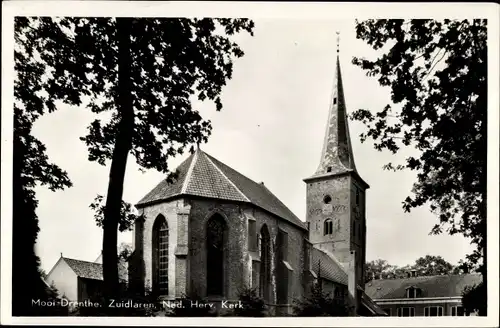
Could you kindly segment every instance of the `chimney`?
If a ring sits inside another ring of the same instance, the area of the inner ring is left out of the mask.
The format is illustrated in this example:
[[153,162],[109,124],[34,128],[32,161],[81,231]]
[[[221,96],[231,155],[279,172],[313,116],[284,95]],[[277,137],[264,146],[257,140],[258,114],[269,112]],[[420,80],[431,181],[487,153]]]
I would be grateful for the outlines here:
[[357,314],[358,303],[357,292],[357,280],[358,282],[356,263],[356,252],[351,250],[350,255],[350,259],[348,269],[348,290],[351,302],[351,304],[353,307],[352,312],[353,310],[354,316]]

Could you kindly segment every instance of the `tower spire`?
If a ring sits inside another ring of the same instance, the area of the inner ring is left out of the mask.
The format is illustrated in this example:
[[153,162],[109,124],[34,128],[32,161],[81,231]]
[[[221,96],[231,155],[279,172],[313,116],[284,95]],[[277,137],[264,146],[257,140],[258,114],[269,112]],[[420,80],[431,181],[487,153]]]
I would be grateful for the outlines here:
[[340,44],[339,46],[340,42],[340,32],[338,31],[336,32],[337,36],[337,56],[339,56],[340,48],[339,50]]
[[319,175],[331,173],[340,173],[350,171],[356,171],[350,138],[345,100],[344,96],[342,79],[339,55],[340,51],[340,32],[336,32],[337,36],[337,50],[336,67],[334,85],[330,105],[320,163],[315,175]]

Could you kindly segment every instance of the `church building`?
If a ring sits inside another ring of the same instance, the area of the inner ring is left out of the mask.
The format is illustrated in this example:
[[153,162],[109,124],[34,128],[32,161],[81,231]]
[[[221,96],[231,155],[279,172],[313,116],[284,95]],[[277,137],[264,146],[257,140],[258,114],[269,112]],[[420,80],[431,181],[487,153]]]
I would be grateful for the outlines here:
[[150,289],[162,299],[171,300],[194,294],[210,301],[237,300],[239,290],[244,287],[256,288],[274,315],[292,314],[292,303],[307,294],[314,282],[321,282],[324,290],[346,300],[352,310],[351,315],[386,315],[364,292],[363,276],[366,250],[366,191],[369,187],[356,170],[349,132],[339,59],[337,55],[335,84],[330,106],[321,156],[316,172],[304,180],[307,186],[305,223],[293,213],[263,184],[255,182],[198,148],[177,169],[178,175],[174,182],[162,181],[135,205],[142,216],[134,225],[134,251],[130,265],[130,281],[143,289]]

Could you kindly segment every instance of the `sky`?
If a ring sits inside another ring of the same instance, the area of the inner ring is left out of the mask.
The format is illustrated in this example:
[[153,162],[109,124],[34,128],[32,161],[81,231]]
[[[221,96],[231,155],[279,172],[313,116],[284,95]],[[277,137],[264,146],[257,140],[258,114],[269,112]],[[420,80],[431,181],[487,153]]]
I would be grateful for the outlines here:
[[[355,36],[354,20],[282,19],[255,19],[255,37],[246,34],[236,37],[246,56],[235,61],[233,76],[223,91],[222,98],[224,109],[219,113],[211,103],[195,103],[201,115],[212,120],[213,131],[207,144],[200,145],[204,151],[255,181],[263,183],[304,222],[306,186],[302,180],[314,173],[319,162],[334,76],[336,55],[336,31],[340,31],[340,58],[345,96],[348,113],[361,108],[376,112],[390,102],[390,90],[379,86],[375,78],[367,77],[361,69],[351,64],[352,56],[372,58],[378,54]],[[42,117],[34,126],[33,134],[46,144],[49,159],[67,171],[74,187],[61,191],[54,192],[37,187],[38,209],[40,231],[36,248],[43,269],[48,272],[62,254],[67,257],[93,262],[99,255],[102,247],[102,229],[96,226],[90,205],[97,194],[106,195],[109,167],[88,161],[86,147],[79,137],[84,136],[93,115],[86,109],[62,105],[56,112]],[[359,173],[371,187],[367,192],[367,260],[384,259],[394,265],[404,266],[425,255],[439,255],[454,265],[473,249],[469,241],[459,235],[428,235],[439,219],[425,206],[404,214],[401,202],[410,194],[415,175],[411,172],[387,172],[381,167],[388,162],[400,163],[415,150],[405,149],[396,154],[376,151],[370,141],[360,142],[359,135],[365,129],[361,123],[349,121],[355,162]],[[165,177],[154,169],[142,173],[133,158],[129,157],[124,188],[124,200],[135,204]],[[189,155],[185,155],[170,159],[168,165],[173,169]],[[119,235],[119,242],[132,242],[131,231]]]

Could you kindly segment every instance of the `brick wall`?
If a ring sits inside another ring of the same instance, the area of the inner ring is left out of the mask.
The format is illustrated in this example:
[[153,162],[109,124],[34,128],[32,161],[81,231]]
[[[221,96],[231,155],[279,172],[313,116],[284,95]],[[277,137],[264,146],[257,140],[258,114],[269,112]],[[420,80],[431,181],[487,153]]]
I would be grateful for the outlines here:
[[240,205],[233,203],[228,203],[212,200],[197,199],[191,201],[191,210],[189,218],[189,282],[191,290],[203,297],[207,296],[207,267],[206,226],[207,222],[213,215],[218,214],[222,216],[226,222],[227,232],[227,237],[224,252],[224,296],[228,299],[236,299],[237,295],[237,289],[249,283],[248,262],[248,255],[246,242],[247,238],[247,224],[240,210]]
[[[177,260],[174,254],[177,250],[179,223],[178,217],[189,211],[189,206],[186,207],[183,199],[161,203],[146,207],[143,210],[144,217],[143,230],[143,243],[144,277],[144,283],[146,288],[151,288],[152,280],[152,271],[153,267],[152,260],[152,248],[153,226],[156,219],[160,214],[164,216],[167,222],[169,230],[169,243],[168,252],[169,256],[168,271],[168,298],[174,298],[179,295],[179,291],[183,289],[186,283],[182,281],[181,276],[176,273]],[[140,232],[136,230],[136,235]]]
[[[292,304],[294,299],[304,295],[304,286],[305,255],[304,238],[307,238],[307,232],[264,211],[247,204],[201,199],[175,200],[150,206],[143,209],[145,218],[142,231],[142,242],[137,240],[143,248],[144,266],[144,281],[146,286],[150,286],[152,279],[152,230],[155,219],[161,214],[167,221],[169,228],[169,298],[179,297],[184,293],[193,292],[203,297],[207,296],[207,268],[206,223],[213,215],[218,214],[224,218],[227,226],[227,234],[224,263],[224,299],[233,300],[237,298],[238,290],[244,286],[259,287],[259,270],[260,266],[259,247],[256,240],[252,241],[248,237],[259,234],[263,225],[267,225],[270,236],[270,255],[271,273],[270,304],[276,304],[277,282],[278,284],[276,261],[277,248],[276,239],[279,228],[286,233],[288,240],[288,250],[286,259],[288,271],[287,296],[287,304]],[[249,231],[248,220],[255,221],[255,233]],[[282,312],[290,312],[291,307],[281,307]],[[139,223],[135,230],[135,234],[140,236]],[[251,241],[255,250],[249,250]]]
[[[352,211],[351,218],[351,227],[353,228],[351,232],[351,249],[356,251],[356,274],[358,279],[357,284],[364,287],[364,270],[366,259],[366,214],[365,189],[357,182],[355,178],[351,176],[350,181],[351,188],[350,207]],[[358,196],[356,196],[356,191],[358,191]],[[356,197],[358,197],[358,202],[356,202]]]
[[284,230],[288,237],[288,247],[287,262],[293,270],[288,282],[288,304],[292,304],[294,299],[300,297],[304,294],[304,272],[305,266],[304,255],[304,238],[307,238],[307,232],[304,231],[285,221],[279,219],[259,209],[249,209],[244,212],[247,218],[256,220],[256,230],[259,234],[264,224],[266,224],[270,234],[271,246],[271,303],[276,303],[277,299],[277,280],[276,280],[278,269],[276,266],[277,242],[278,229]]
[[[332,177],[307,182],[307,196],[306,205],[307,211],[306,216],[310,231],[309,236],[309,240],[317,247],[335,255],[338,260],[343,263],[348,262],[349,257],[351,233],[350,212],[350,195],[351,189],[348,175]],[[333,220],[333,234],[325,235],[323,227],[324,221],[329,218]],[[327,195],[331,197],[331,204],[325,204],[324,199]]]
[[[345,264],[349,262],[351,250],[355,250],[357,255],[356,268],[357,282],[360,286],[364,286],[363,275],[366,258],[366,249],[365,190],[359,182],[352,176],[346,174],[307,181],[307,220],[310,229],[309,240],[317,247],[335,256],[340,262]],[[324,230],[324,221],[330,218],[333,222],[333,233],[325,235]],[[356,204],[356,189],[360,193]],[[325,197],[331,198],[330,202],[325,204]]]

